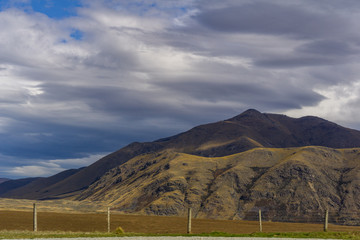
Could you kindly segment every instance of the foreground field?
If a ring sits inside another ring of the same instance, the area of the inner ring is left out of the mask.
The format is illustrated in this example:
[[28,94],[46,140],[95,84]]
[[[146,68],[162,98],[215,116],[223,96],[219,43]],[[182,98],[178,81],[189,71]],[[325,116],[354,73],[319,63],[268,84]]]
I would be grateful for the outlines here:
[[[106,206],[100,202],[84,202],[61,200],[55,200],[51,201],[42,201],[38,202],[38,234],[43,234],[50,231],[59,234],[58,232],[87,232],[92,234],[102,232],[103,235],[107,230],[107,221]],[[148,216],[136,215],[127,215],[112,211],[111,218],[111,231],[114,232],[116,228],[120,226],[124,229],[126,233],[147,234],[186,234],[187,226],[187,219],[183,217]],[[33,218],[32,213],[33,201],[28,200],[6,199],[0,199],[0,230],[3,235],[0,234],[0,238],[11,238],[3,236],[6,233],[12,234],[16,231],[28,232],[26,234],[32,234],[33,224]],[[224,220],[204,219],[196,218],[192,220],[192,233],[196,234],[216,232],[222,232],[230,234],[249,234],[254,233],[258,234],[259,226],[257,221]],[[288,223],[270,222],[263,222],[263,234],[285,233],[308,232],[323,232],[323,224]],[[329,232],[360,232],[360,226],[345,226],[330,224],[328,228]]]
[[[82,232],[107,232],[107,215],[104,213],[67,213],[45,212],[38,212],[38,231],[59,231]],[[179,217],[147,216],[111,214],[111,231],[115,231],[116,228],[120,226],[127,232],[134,233],[157,234],[185,234],[186,230],[187,222],[186,218]],[[254,221],[226,220],[198,219],[192,219],[192,233],[198,234],[202,233],[219,232],[224,232],[232,234],[248,234],[258,232],[259,230],[258,222]],[[0,230],[15,230],[32,231],[32,212],[28,211],[8,211],[0,210]],[[322,224],[284,223],[268,222],[263,222],[263,232],[320,232],[324,229]],[[345,232],[360,231],[360,226],[344,226],[329,224],[329,231],[336,232]]]
[[68,239],[75,238],[79,240],[86,240],[90,239],[95,240],[101,239],[112,240],[120,239],[139,240],[177,240],[175,239],[184,240],[190,239],[199,240],[221,240],[229,239],[229,237],[234,240],[255,240],[253,239],[263,240],[271,238],[272,240],[303,239],[337,239],[360,239],[360,235],[359,232],[326,232],[298,233],[264,233],[242,234],[215,233],[179,235],[171,234],[129,234],[117,235],[113,233],[85,233],[63,232],[42,232],[14,231],[0,231],[0,239],[25,239],[44,238],[53,240],[61,238]]

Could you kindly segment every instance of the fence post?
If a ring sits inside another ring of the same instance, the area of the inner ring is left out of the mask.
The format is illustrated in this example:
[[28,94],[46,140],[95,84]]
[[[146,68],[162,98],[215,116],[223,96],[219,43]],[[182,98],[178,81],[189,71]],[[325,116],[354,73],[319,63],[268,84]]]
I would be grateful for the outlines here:
[[259,209],[259,231],[262,232],[262,216],[261,209]]
[[190,234],[191,232],[191,216],[192,212],[191,214],[191,208],[188,208],[188,214],[187,229],[187,233]]
[[33,231],[36,232],[37,230],[37,207],[35,202],[33,205]]
[[109,234],[110,232],[111,228],[110,230],[111,226],[110,228],[111,224],[110,217],[110,207],[108,207],[107,210],[107,230]]
[[325,212],[324,225],[324,232],[327,232],[328,228],[328,213],[329,213],[327,208]]

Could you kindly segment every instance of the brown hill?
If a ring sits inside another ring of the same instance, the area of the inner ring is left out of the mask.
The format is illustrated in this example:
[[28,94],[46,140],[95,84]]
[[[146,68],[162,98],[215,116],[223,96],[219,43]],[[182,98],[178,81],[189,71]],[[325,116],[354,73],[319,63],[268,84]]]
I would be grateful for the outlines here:
[[59,182],[80,171],[82,168],[78,169],[72,169],[61,172],[53,176],[46,178],[30,178],[15,180],[11,180],[0,184],[0,196],[10,195],[9,196],[21,194],[19,198],[32,199],[33,195],[39,192],[46,192],[48,187]]
[[34,181],[35,181],[42,178],[23,178],[25,179],[11,180],[5,181],[1,183],[0,184],[0,196],[15,189],[20,188],[29,184]]
[[314,211],[318,214],[322,214],[326,208],[339,214],[338,222],[352,224],[359,224],[360,220],[351,219],[348,214],[357,211],[360,206],[360,189],[359,172],[360,148],[348,149],[335,149],[311,146],[307,147],[277,149],[273,148],[259,148],[228,156],[212,158],[203,157],[166,150],[161,152],[140,155],[111,170],[82,193],[76,200],[104,201],[124,212],[152,214],[159,215],[185,215],[188,207],[192,207],[195,217],[235,219],[252,218],[246,213],[259,209],[263,209],[267,219],[276,221],[294,219],[300,216],[304,219],[312,220]]
[[172,137],[161,139],[157,141],[144,143],[133,143],[103,158],[91,165],[71,175],[52,181],[47,182],[45,186],[41,184],[29,184],[0,195],[1,197],[39,199],[60,198],[75,196],[79,195],[92,184],[96,184],[108,171],[125,163],[134,157],[149,153],[158,153],[159,151],[170,150],[175,152],[207,157],[221,157],[246,151],[254,148],[269,147],[273,148],[296,147],[314,145],[336,148],[345,148],[360,147],[360,132],[355,130],[342,127],[334,123],[315,117],[291,118],[284,115],[261,113],[255,110],[248,110],[243,113],[233,118],[223,121],[202,125],[185,132]]

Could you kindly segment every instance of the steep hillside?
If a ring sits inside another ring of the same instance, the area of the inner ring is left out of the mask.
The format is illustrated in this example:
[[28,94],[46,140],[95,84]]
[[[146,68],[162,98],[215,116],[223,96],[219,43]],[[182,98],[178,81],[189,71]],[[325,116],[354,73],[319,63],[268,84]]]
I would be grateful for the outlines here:
[[90,185],[97,182],[106,173],[110,170],[125,163],[136,156],[149,153],[157,153],[164,150],[171,150],[175,152],[189,154],[206,157],[221,157],[246,151],[255,148],[267,147],[274,148],[295,147],[315,145],[336,148],[345,148],[360,147],[360,132],[355,130],[342,127],[334,123],[315,117],[291,118],[284,115],[262,113],[251,109],[233,118],[227,120],[209,124],[202,125],[185,132],[172,137],[161,139],[153,142],[141,143],[133,143],[103,158],[91,165],[65,178],[48,182],[46,186],[33,184],[0,195],[2,197],[41,199],[56,198],[60,198],[76,196],[83,191]]
[[338,212],[343,222],[354,223],[345,213],[350,213],[358,210],[360,206],[360,187],[359,174],[360,148],[348,149],[334,149],[314,146],[306,147],[278,149],[270,148],[259,148],[233,155],[223,157],[209,158],[175,152],[170,150],[138,156],[111,170],[82,193],[76,200],[83,200],[104,201],[124,212],[163,215],[185,215],[187,207],[192,207],[196,217],[235,219],[250,218],[244,214],[249,211],[261,208],[265,210],[266,218],[273,220],[288,220],[300,216],[304,218],[313,218],[312,211],[323,211],[327,209]]

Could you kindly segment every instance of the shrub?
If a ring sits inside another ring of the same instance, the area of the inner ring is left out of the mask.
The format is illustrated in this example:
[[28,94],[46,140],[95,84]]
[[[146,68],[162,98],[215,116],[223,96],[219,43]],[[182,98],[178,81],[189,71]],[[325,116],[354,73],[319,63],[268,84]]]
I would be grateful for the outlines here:
[[120,226],[116,228],[115,233],[118,234],[124,234],[125,232],[122,227],[121,228]]

